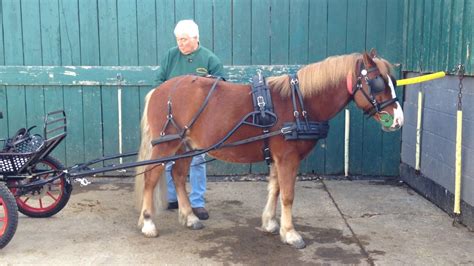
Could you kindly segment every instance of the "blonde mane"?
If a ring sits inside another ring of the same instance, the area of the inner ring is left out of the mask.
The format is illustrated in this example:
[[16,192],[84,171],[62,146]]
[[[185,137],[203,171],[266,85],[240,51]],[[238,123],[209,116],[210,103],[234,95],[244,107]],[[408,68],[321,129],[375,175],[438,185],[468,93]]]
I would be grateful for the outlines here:
[[[355,80],[355,73],[356,63],[358,59],[363,59],[362,54],[358,53],[352,53],[354,54],[335,56],[331,56],[320,62],[311,64],[303,67],[297,73],[300,85],[300,89],[303,96],[309,96],[320,93],[326,89],[333,88],[340,85],[346,78],[349,72],[353,75],[353,80]],[[283,75],[266,78],[270,88],[277,90],[279,90],[282,96],[287,96],[291,95],[291,89],[288,75]],[[389,62],[383,59],[376,57],[374,60],[381,73],[384,77],[393,71]]]

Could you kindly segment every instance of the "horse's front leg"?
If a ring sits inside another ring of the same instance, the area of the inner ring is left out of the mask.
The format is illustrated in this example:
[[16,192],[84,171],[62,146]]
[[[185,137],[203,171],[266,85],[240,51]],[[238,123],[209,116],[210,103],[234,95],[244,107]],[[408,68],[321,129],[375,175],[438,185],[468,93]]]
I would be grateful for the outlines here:
[[186,178],[188,174],[192,158],[184,158],[176,161],[172,168],[172,175],[176,190],[178,201],[179,211],[179,215],[178,219],[181,224],[191,229],[195,230],[202,229],[204,226],[197,216],[193,213],[191,205],[189,201],[188,194],[186,190]]
[[299,233],[295,229],[292,220],[292,208],[294,197],[294,192],[296,177],[297,170],[299,165],[299,159],[295,158],[287,158],[282,162],[276,164],[278,176],[278,180],[280,187],[281,215],[281,221],[280,234],[281,240],[285,243],[289,244],[296,248],[300,249],[305,247],[306,245],[303,239]]
[[268,196],[266,205],[263,211],[262,218],[262,229],[267,232],[274,234],[278,234],[279,227],[278,223],[276,219],[276,211],[277,203],[279,192],[279,187],[277,177],[277,172],[276,168],[273,164],[270,170],[268,189]]

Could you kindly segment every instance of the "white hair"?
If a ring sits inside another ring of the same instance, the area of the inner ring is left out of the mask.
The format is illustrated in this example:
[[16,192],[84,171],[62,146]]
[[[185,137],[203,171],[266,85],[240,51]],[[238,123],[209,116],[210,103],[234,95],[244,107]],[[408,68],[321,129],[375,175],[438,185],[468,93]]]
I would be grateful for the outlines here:
[[199,29],[197,24],[192,20],[182,20],[177,23],[177,24],[174,30],[174,34],[176,37],[179,36],[186,35],[186,34],[190,37],[195,37],[199,38]]

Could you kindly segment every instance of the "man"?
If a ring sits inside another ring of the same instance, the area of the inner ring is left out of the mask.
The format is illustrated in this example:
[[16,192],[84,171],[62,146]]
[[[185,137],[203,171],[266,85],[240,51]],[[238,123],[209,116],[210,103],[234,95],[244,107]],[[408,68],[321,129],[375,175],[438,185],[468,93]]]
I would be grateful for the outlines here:
[[[158,75],[158,85],[171,78],[186,74],[223,76],[223,66],[218,57],[205,47],[200,46],[198,25],[192,20],[180,20],[173,31],[177,42],[177,46],[170,49],[162,60]],[[190,169],[190,181],[192,190],[189,196],[190,201],[193,212],[200,220],[205,220],[210,217],[205,207],[204,195],[206,191],[206,183],[207,179],[206,174],[205,155],[203,154],[193,157]],[[171,175],[172,163],[166,164],[166,173],[168,188],[168,200],[169,202],[168,209],[177,209],[178,205],[175,187]]]

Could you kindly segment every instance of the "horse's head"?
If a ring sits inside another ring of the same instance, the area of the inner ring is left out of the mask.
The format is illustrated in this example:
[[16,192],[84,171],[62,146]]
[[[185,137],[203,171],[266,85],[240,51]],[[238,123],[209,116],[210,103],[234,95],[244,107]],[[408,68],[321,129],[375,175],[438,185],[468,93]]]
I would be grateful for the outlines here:
[[382,129],[386,131],[393,131],[397,130],[403,125],[404,121],[403,110],[397,99],[395,91],[396,80],[390,73],[391,68],[389,63],[383,59],[377,58],[375,50],[372,50],[369,54],[365,52],[360,60],[357,61],[356,72],[357,81],[352,90],[354,100],[357,106],[370,116],[372,116],[382,125]]

